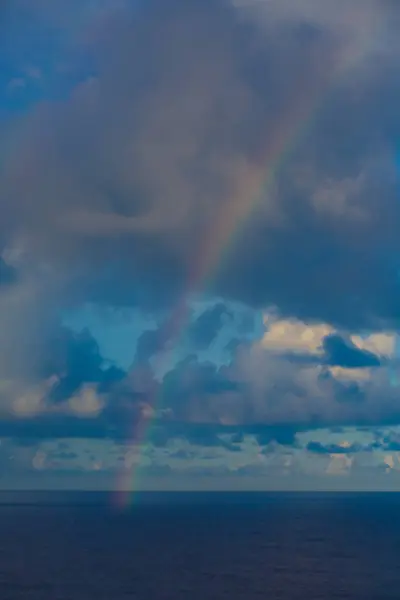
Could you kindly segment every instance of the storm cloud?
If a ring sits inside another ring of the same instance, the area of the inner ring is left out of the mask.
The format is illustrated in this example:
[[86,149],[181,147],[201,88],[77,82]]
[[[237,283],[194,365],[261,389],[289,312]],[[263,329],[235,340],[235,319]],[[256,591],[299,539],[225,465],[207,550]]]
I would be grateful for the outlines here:
[[[398,286],[393,260],[398,249],[397,228],[398,217],[396,155],[399,89],[394,75],[399,51],[392,33],[399,9],[390,3],[347,3],[339,20],[326,3],[301,2],[293,12],[283,3],[258,3],[257,20],[251,9],[213,0],[202,2],[173,0],[117,10],[105,35],[92,39],[93,74],[76,85],[65,100],[38,103],[18,133],[18,143],[6,162],[1,183],[2,238],[6,249],[18,249],[20,264],[43,264],[64,274],[67,297],[120,305],[138,304],[148,306],[171,302],[183,291],[204,257],[208,244],[216,249],[205,268],[216,271],[210,289],[255,305],[276,304],[282,312],[342,323],[375,326],[383,320],[397,322]],[[239,230],[229,253],[225,252],[230,230]],[[226,256],[218,269],[217,264],[223,251]],[[204,284],[194,279],[193,288]]]

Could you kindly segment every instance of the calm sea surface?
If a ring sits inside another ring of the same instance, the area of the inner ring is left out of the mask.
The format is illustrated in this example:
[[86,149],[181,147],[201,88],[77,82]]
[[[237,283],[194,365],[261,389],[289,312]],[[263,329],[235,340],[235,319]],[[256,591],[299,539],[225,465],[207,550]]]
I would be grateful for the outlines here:
[[[400,600],[400,495],[282,495],[242,494],[220,495],[142,496],[130,510],[122,513],[112,509],[107,497],[101,495],[69,496],[62,495],[18,497],[20,504],[15,504],[16,497],[0,494],[0,500],[10,503],[0,505],[0,600],[92,600],[118,600],[137,598],[142,600],[275,599],[283,600],[344,599]],[[31,504],[21,504],[23,498]]]

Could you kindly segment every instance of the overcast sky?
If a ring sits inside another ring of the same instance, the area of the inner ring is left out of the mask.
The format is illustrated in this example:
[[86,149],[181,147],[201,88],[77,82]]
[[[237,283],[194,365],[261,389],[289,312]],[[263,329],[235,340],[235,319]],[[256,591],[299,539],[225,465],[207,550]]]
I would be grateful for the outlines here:
[[400,38],[400,5],[388,0],[217,0],[6,0],[0,7],[0,480],[1,488],[125,489],[128,497],[138,489],[400,489],[400,373],[398,351],[400,315]]

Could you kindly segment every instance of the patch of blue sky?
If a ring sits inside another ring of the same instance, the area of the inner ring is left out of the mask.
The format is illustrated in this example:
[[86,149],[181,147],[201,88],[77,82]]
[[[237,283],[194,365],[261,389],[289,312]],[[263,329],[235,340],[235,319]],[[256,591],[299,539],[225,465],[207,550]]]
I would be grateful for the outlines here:
[[99,344],[100,350],[105,359],[112,361],[122,368],[128,369],[133,362],[138,338],[144,330],[157,328],[155,322],[134,309],[122,312],[100,310],[93,306],[87,305],[81,309],[64,315],[64,323],[75,331],[80,331],[85,328],[88,328]]
[[[102,354],[106,359],[114,362],[119,366],[126,369],[130,367],[134,359],[138,339],[145,330],[156,329],[158,325],[156,321],[135,309],[126,310],[122,312],[101,310],[90,304],[81,309],[64,315],[64,323],[75,331],[80,331],[85,328],[89,329],[97,341]],[[244,331],[240,328],[249,309],[235,303],[230,303],[227,307],[232,311],[233,319],[227,319],[211,345],[205,350],[199,351],[191,345],[186,335],[188,323],[181,323],[181,331],[175,332],[175,337],[170,341],[168,354],[160,360],[156,359],[152,361],[158,376],[162,376],[178,362],[195,353],[200,361],[210,361],[219,366],[226,364],[230,361],[231,357],[227,347],[231,340],[238,339],[250,342],[262,338],[264,328],[261,311],[254,311],[254,327]],[[212,301],[199,301],[194,304],[191,321],[196,320],[203,311],[218,302],[217,299]]]
[[[171,350],[163,361],[154,360],[154,364],[158,370],[157,375],[162,376],[178,362],[191,355],[196,355],[200,362],[211,362],[218,367],[228,364],[232,358],[229,349],[229,342],[239,339],[243,342],[251,342],[261,339],[264,331],[263,315],[261,311],[254,311],[236,302],[223,302],[231,314],[232,318],[227,317],[224,321],[223,325],[208,348],[200,350],[192,346],[186,335],[189,323],[184,323],[180,332],[176,332],[176,339],[171,341]],[[224,300],[218,298],[210,300],[199,300],[193,303],[193,311],[191,322],[195,321],[204,311]],[[242,324],[250,312],[254,319],[254,326],[243,331]]]
[[75,11],[74,16],[64,20],[62,12],[52,20],[44,18],[39,8],[33,7],[21,12],[8,11],[2,27],[0,23],[0,118],[16,113],[25,111],[43,99],[50,100],[58,99],[68,96],[70,90],[93,74],[93,61],[84,43],[76,45],[78,33],[83,30],[93,16],[93,10],[88,11],[89,3],[82,1],[82,8],[86,5],[86,10]]

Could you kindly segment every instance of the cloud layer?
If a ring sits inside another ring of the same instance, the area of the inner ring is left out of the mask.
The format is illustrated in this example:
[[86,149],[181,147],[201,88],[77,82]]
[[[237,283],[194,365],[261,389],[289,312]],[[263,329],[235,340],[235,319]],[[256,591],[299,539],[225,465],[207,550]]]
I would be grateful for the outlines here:
[[20,264],[35,263],[63,273],[69,296],[118,304],[151,304],[171,301],[192,281],[194,286],[205,284],[195,279],[199,271],[213,272],[213,290],[256,304],[275,304],[285,313],[349,324],[366,324],[377,327],[381,320],[397,322],[398,290],[396,266],[398,214],[396,156],[398,88],[393,75],[399,53],[391,33],[399,9],[389,3],[347,3],[340,12],[331,10],[327,3],[301,2],[295,10],[279,2],[259,2],[256,13],[215,0],[201,3],[172,0],[166,3],[150,2],[148,7],[116,11],[105,40],[99,33],[90,47],[94,62],[91,77],[75,86],[63,101],[38,104],[19,131],[18,142],[6,158],[1,199],[4,248],[19,253]]

